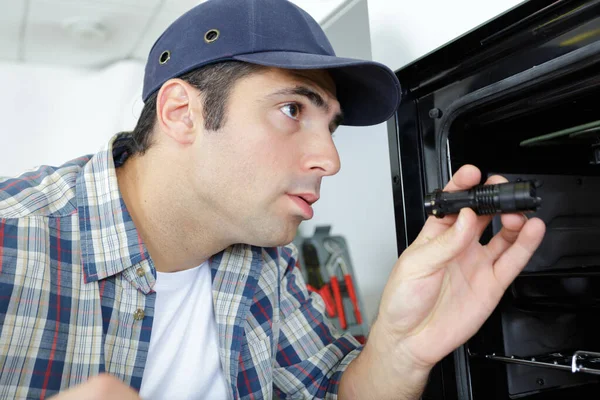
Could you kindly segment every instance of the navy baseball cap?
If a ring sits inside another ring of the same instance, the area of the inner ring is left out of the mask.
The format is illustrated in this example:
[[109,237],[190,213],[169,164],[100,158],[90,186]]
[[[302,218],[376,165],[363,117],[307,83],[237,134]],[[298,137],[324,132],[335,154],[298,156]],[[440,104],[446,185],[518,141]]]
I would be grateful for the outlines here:
[[288,0],[209,0],[194,7],[173,22],[157,40],[152,47],[146,64],[142,97],[144,102],[168,80],[203,66],[223,61],[234,60],[265,66],[287,69],[327,69],[336,83],[337,97],[345,116],[343,125],[356,126],[374,125],[386,121],[393,116],[399,105],[401,97],[400,84],[393,71],[383,64],[371,61],[337,57],[328,39],[319,24],[306,12]]

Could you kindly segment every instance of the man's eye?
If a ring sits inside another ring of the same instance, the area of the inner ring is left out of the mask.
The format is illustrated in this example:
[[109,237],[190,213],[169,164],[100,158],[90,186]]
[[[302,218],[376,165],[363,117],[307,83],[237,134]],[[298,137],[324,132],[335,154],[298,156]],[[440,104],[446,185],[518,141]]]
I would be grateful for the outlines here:
[[282,112],[291,118],[297,120],[300,114],[301,110],[301,105],[296,103],[289,103],[291,104],[287,104],[281,108]]

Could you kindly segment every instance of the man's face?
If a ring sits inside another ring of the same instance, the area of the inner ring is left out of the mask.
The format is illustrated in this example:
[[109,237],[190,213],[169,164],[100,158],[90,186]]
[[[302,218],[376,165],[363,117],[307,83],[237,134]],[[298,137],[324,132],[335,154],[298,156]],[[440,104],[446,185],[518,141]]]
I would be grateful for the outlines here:
[[313,217],[312,203],[319,199],[321,181],[324,176],[336,174],[340,167],[340,160],[331,136],[341,119],[340,105],[335,98],[335,84],[325,71],[292,71],[270,69],[242,79],[233,87],[226,109],[226,121],[219,131],[202,131],[194,145],[194,187],[201,204],[209,207],[234,242],[263,246],[283,245],[292,241],[301,222]]

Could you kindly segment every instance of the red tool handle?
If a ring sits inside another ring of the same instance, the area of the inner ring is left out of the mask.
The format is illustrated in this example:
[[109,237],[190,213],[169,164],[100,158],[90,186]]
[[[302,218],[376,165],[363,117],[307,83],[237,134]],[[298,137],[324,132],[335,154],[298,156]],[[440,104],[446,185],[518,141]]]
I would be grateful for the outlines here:
[[333,276],[331,278],[331,284],[336,305],[340,326],[342,330],[345,330],[347,327],[343,306],[341,294],[337,277]]
[[318,292],[320,294],[324,301],[326,308],[327,314],[328,312],[329,317],[334,317],[336,314],[336,312],[333,299],[331,293],[330,293],[328,285],[324,285]]
[[357,299],[351,276],[347,273],[344,277],[349,295],[353,304],[356,320],[358,324],[362,324],[362,318]]
[[334,317],[336,313],[334,303],[330,293],[327,285],[325,285],[320,289],[318,290],[310,284],[306,284],[307,289],[308,291],[318,293],[322,298],[325,304],[327,313],[328,313],[329,317]]

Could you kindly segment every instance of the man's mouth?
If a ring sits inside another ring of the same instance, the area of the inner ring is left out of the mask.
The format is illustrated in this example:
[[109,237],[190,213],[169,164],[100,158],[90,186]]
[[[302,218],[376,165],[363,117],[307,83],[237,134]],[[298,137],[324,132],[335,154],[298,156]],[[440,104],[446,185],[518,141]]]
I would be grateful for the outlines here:
[[313,217],[314,213],[312,206],[318,199],[318,196],[312,194],[308,194],[302,193],[304,194],[287,194],[294,202],[302,212],[303,216],[307,219],[311,219]]
[[297,194],[293,195],[296,196],[300,198],[310,205],[314,204],[319,198],[320,197],[316,195],[311,193],[303,193],[301,194]]

